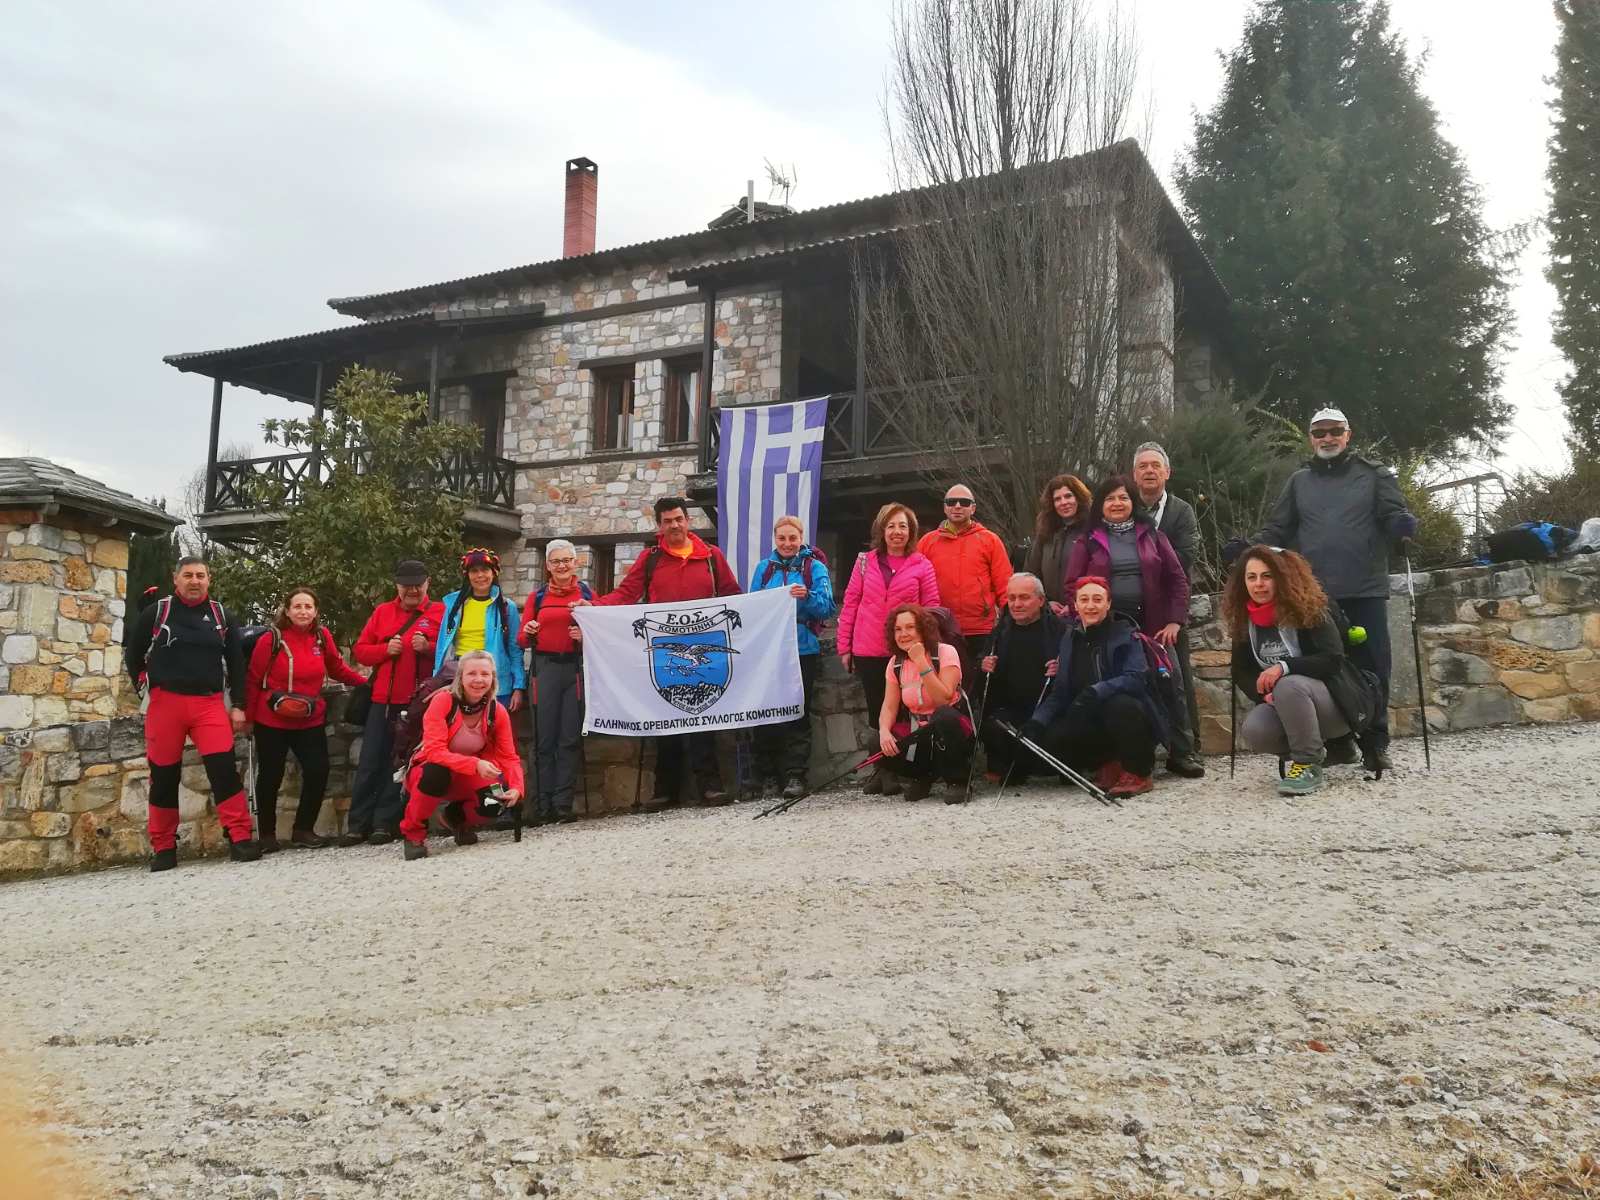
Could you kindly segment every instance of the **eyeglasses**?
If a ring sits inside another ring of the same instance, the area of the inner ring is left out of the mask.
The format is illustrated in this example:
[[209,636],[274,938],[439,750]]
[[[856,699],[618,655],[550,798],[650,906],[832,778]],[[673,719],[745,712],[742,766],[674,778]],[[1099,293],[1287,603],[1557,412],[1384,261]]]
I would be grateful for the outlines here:
[[1310,437],[1315,440],[1335,438],[1342,436],[1346,431],[1344,427],[1337,427],[1333,428],[1324,428],[1314,429],[1310,431]]
[[975,505],[975,500],[967,498],[946,498],[944,501],[944,506],[967,507]]

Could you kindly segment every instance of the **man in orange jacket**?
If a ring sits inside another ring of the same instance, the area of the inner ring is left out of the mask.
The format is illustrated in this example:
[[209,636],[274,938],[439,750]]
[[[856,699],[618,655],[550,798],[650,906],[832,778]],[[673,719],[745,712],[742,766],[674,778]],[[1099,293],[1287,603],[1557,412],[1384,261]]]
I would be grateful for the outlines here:
[[945,522],[919,539],[918,549],[932,564],[943,603],[952,611],[973,655],[982,657],[987,651],[996,620],[1005,602],[1007,586],[1013,571],[1003,540],[975,520],[976,503],[972,490],[963,484],[951,485],[943,499]]

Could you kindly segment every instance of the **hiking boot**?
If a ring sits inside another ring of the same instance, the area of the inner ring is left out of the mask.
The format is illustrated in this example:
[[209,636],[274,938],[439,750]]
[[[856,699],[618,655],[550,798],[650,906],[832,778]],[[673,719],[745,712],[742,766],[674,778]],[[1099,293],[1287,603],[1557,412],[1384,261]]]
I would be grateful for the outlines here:
[[717,807],[730,805],[734,803],[733,797],[719,786],[708,786],[701,793],[703,806],[713,806]]
[[1168,773],[1185,778],[1202,778],[1205,774],[1205,766],[1198,756],[1192,753],[1177,755],[1170,755],[1167,760],[1166,769]]
[[263,836],[257,839],[256,844],[259,848],[259,855],[265,855],[279,852],[283,848],[276,837]]
[[1123,774],[1121,764],[1115,761],[1109,761],[1097,768],[1093,777],[1095,783],[1103,791],[1108,791]]
[[962,779],[945,781],[945,793],[942,801],[947,805],[956,805],[966,803],[970,798],[966,788],[966,781]]
[[647,813],[656,813],[675,806],[679,803],[675,796],[652,795],[647,802],[641,803],[641,811]]
[[1278,794],[1285,796],[1301,796],[1310,794],[1320,788],[1325,778],[1321,764],[1292,761],[1287,764],[1283,777],[1278,784]]
[[441,819],[453,836],[456,845],[463,846],[478,844],[478,836],[467,824],[463,808],[460,803],[449,803],[441,811]]
[[892,772],[885,772],[882,783],[882,794],[886,796],[895,796],[901,794],[904,786],[901,778]]
[[552,823],[565,824],[576,823],[579,819],[578,815],[572,810],[567,810],[560,813],[552,819]]
[[878,765],[862,787],[863,794],[875,795],[884,793],[887,773],[882,767]]
[[1362,765],[1364,770],[1375,773],[1392,769],[1393,763],[1387,748],[1367,747],[1362,750]]
[[288,843],[289,848],[317,849],[325,848],[331,844],[329,840],[321,837],[311,830],[294,830]]
[[349,848],[369,843],[369,838],[376,837],[376,834],[371,834],[355,829],[350,829],[337,839],[337,845],[343,848]]
[[[366,844],[378,846],[390,844],[399,836],[395,830],[384,828],[380,828],[367,835],[364,840]],[[345,840],[341,839],[341,845],[347,844]]]
[[407,840],[404,844],[403,856],[405,861],[411,861],[428,857],[429,852],[424,842],[414,842]]
[[237,842],[229,842],[229,857],[232,862],[253,862],[259,860],[262,855],[262,850],[260,844],[252,840]]
[[931,778],[925,777],[916,777],[905,782],[903,796],[904,800],[908,802],[916,802],[927,798],[931,793],[933,784]]
[[807,795],[807,784],[803,778],[796,776],[790,778],[782,788],[781,797],[786,800],[797,800]]
[[1326,741],[1323,766],[1342,765],[1353,765],[1362,760],[1354,734],[1348,734]]
[[154,851],[148,868],[152,873],[174,869],[177,865],[177,851],[175,847]]
[[1148,776],[1139,775],[1124,769],[1110,787],[1104,789],[1110,796],[1118,798],[1130,798],[1137,795],[1148,793],[1154,790],[1153,780]]

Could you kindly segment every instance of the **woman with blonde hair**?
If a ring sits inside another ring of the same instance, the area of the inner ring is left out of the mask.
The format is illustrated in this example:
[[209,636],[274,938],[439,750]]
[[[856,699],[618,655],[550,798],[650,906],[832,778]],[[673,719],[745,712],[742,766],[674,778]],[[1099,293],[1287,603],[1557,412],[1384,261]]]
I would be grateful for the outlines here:
[[1228,578],[1223,597],[1223,616],[1232,636],[1232,685],[1259,705],[1248,713],[1238,733],[1249,749],[1278,755],[1285,763],[1277,791],[1293,797],[1312,793],[1324,783],[1324,765],[1358,761],[1353,736],[1369,726],[1380,699],[1376,677],[1359,669],[1345,653],[1345,631],[1306,559],[1294,552],[1257,544],[1238,558]]
[[1067,611],[1066,568],[1073,544],[1087,529],[1091,502],[1091,491],[1077,476],[1061,473],[1047,481],[1041,493],[1032,542],[1023,570],[1040,578],[1053,612],[1059,617]]
[[[892,648],[884,627],[892,608],[908,603],[930,608],[941,604],[938,585],[931,562],[916,550],[919,526],[914,512],[904,503],[891,502],[881,507],[872,525],[870,549],[857,555],[841,604],[838,623],[837,650],[846,671],[857,675],[862,685],[869,720],[875,719],[883,706],[886,674]],[[900,787],[893,777],[880,769],[865,783],[864,792],[896,794]]]
[[510,807],[522,802],[524,772],[513,740],[509,712],[496,698],[498,684],[495,657],[485,650],[473,650],[459,657],[453,682],[430,697],[424,712],[421,742],[407,769],[408,803],[400,826],[406,861],[428,856],[425,840],[428,818],[443,803],[443,818],[457,845],[471,845],[479,840],[474,828],[492,822],[493,814],[482,810],[487,801]]

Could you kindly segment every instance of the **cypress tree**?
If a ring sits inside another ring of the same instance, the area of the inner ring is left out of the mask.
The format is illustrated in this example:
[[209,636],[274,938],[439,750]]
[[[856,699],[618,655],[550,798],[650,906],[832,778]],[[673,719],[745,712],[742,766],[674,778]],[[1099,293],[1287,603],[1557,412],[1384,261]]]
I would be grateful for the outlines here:
[[1572,364],[1572,372],[1560,390],[1572,427],[1574,447],[1590,455],[1600,443],[1600,0],[1553,0],[1560,30],[1555,74],[1554,123],[1548,171],[1551,188],[1549,220],[1551,258],[1547,273],[1557,292],[1559,302],[1552,339]]
[[1232,355],[1241,383],[1269,407],[1301,425],[1318,406],[1342,407],[1365,444],[1380,438],[1399,454],[1447,451],[1458,439],[1487,440],[1501,428],[1509,409],[1499,395],[1501,344],[1509,322],[1505,265],[1482,218],[1481,201],[1456,150],[1439,133],[1437,114],[1419,90],[1419,70],[1389,26],[1387,5],[1360,0],[1262,0],[1247,21],[1242,41],[1227,59],[1223,91],[1211,111],[1201,114],[1177,183],[1199,237],[1234,298]]

